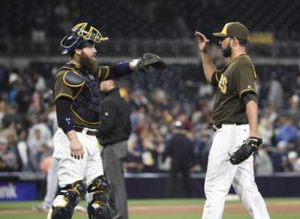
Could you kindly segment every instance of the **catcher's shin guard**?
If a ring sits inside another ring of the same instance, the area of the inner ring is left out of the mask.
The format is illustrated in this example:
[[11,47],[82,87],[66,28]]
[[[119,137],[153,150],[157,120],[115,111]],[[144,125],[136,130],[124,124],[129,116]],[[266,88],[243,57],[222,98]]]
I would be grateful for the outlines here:
[[92,196],[92,200],[88,205],[88,211],[89,219],[110,219],[112,218],[110,212],[108,202],[108,196],[110,189],[110,185],[108,180],[103,176],[98,176],[100,177],[95,178],[91,184],[87,189],[89,193],[93,193]]
[[80,199],[84,197],[86,193],[86,189],[85,186],[82,181],[78,181],[76,182],[68,185],[63,188],[60,188],[60,190],[56,198],[54,199],[52,207],[49,212],[47,219],[71,219],[74,211],[75,206],[77,205]]

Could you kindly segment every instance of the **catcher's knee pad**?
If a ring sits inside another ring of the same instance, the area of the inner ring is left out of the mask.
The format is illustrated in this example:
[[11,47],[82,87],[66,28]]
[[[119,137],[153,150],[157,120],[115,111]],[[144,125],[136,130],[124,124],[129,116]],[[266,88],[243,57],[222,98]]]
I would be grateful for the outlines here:
[[78,181],[76,182],[68,185],[62,188],[60,188],[59,192],[56,198],[54,199],[52,207],[52,211],[51,215],[47,215],[49,219],[71,219],[72,216],[74,211],[75,206],[78,204],[79,200],[85,196],[86,192],[86,188],[83,182],[82,181]]
[[99,176],[92,181],[91,185],[87,189],[89,193],[92,193],[92,200],[88,205],[88,214],[90,219],[111,219],[111,216],[108,203],[108,196],[110,189],[110,185],[108,180],[103,176]]

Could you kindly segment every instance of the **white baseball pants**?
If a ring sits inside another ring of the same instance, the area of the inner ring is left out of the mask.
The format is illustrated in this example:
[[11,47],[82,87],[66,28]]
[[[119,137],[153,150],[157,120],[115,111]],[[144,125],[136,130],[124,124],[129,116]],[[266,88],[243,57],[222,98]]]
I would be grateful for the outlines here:
[[79,180],[83,180],[85,177],[87,185],[89,185],[93,179],[103,174],[103,169],[102,160],[100,156],[99,145],[96,136],[87,135],[86,133],[76,132],[79,140],[83,146],[84,152],[84,158],[79,160],[72,157],[70,153],[69,141],[63,130],[59,128],[55,134],[53,139],[54,147],[54,152],[53,154],[54,158],[58,159],[59,165],[58,170],[58,174],[59,186],[63,187],[69,184],[71,184]]
[[237,148],[249,135],[249,125],[245,125],[225,124],[214,133],[213,142],[209,154],[207,171],[205,181],[205,191],[206,199],[202,219],[222,219],[224,209],[225,199],[229,191],[232,183],[235,190],[252,218],[257,219],[268,219],[270,218],[264,201],[258,189],[254,179],[253,156],[251,156],[245,161],[238,165],[232,165],[229,161],[229,157],[228,153],[232,153],[237,150]]

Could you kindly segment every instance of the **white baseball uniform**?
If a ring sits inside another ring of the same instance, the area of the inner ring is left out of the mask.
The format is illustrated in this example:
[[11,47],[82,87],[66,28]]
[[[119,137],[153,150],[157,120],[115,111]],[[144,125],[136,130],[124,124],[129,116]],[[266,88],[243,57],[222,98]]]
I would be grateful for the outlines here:
[[59,165],[60,167],[58,171],[59,186],[63,187],[76,181],[86,179],[87,185],[89,185],[92,180],[101,175],[103,175],[103,171],[102,162],[99,151],[98,142],[96,136],[88,135],[85,133],[88,129],[85,129],[86,131],[80,132],[76,132],[77,136],[83,147],[84,151],[84,158],[79,160],[71,157],[70,148],[70,144],[68,139],[66,135],[60,127],[56,132],[53,139],[54,147],[54,152],[53,154],[54,158],[58,159]]
[[210,150],[207,170],[205,182],[205,194],[207,199],[204,208],[203,219],[221,219],[223,214],[225,199],[229,191],[231,184],[232,184],[236,192],[239,196],[244,205],[251,216],[256,219],[269,219],[269,217],[264,200],[258,190],[254,179],[253,160],[253,156],[251,156],[245,161],[238,165],[232,165],[229,161],[228,153],[232,153],[237,150],[237,146],[241,144],[249,135],[249,124],[240,125],[228,124],[229,125],[224,125],[214,133],[214,136],[212,146]]
[[[205,189],[206,201],[203,213],[203,219],[221,219],[223,214],[224,209],[225,199],[229,191],[232,184],[236,192],[245,206],[250,215],[255,219],[270,219],[264,200],[260,194],[254,179],[253,155],[246,160],[238,165],[232,165],[229,160],[230,157],[228,153],[232,154],[242,142],[249,137],[250,131],[246,107],[249,101],[245,103],[244,97],[249,95],[256,96],[255,81],[256,75],[254,67],[249,56],[243,54],[230,61],[222,71],[216,71],[212,77],[212,84],[218,86],[216,97],[213,109],[211,122],[216,131],[214,134],[212,146],[209,154],[208,165],[205,182]],[[255,106],[251,108],[251,115],[255,113]]]

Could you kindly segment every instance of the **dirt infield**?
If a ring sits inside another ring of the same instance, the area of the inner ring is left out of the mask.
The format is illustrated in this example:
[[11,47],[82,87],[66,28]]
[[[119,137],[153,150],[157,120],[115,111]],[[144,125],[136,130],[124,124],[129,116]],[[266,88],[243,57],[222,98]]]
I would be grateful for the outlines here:
[[[204,205],[189,204],[185,205],[160,205],[134,206],[130,206],[129,209],[130,215],[166,215],[171,213],[174,214],[181,214],[192,213],[201,214],[203,206]],[[300,202],[276,202],[274,203],[268,203],[267,206],[270,213],[299,213],[300,215],[300,208],[299,210]],[[225,212],[232,214],[241,214],[246,213],[246,210],[241,203],[230,203],[225,206]],[[27,214],[35,213],[30,209],[9,209],[1,208],[1,214],[10,215],[20,214],[18,215]]]
[[[182,214],[194,212],[195,213],[201,213],[203,208],[201,204],[197,205],[193,204],[194,205],[183,205],[185,206],[171,205],[149,206],[132,206],[129,210],[130,214],[137,215],[143,214],[152,215],[157,215],[170,214],[170,212],[175,213]],[[300,207],[299,209],[300,203],[298,202],[288,202],[290,203],[282,202],[278,202],[274,203],[266,204],[270,213],[299,213],[300,215]],[[235,214],[247,213],[246,209],[244,207],[241,203],[231,203],[225,206],[225,212],[228,213]]]

